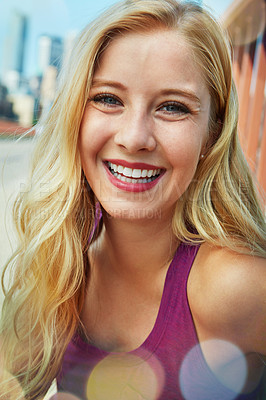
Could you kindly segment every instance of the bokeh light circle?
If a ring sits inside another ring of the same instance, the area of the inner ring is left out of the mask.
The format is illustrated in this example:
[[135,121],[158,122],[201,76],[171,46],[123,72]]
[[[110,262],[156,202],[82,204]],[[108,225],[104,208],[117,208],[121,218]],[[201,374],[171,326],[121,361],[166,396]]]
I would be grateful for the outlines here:
[[179,378],[180,386],[183,395],[186,400],[207,400],[205,399],[234,400],[240,394],[245,382],[247,374],[247,365],[245,357],[242,351],[235,345],[227,341],[216,339],[211,339],[196,345],[190,350],[184,359],[181,366]]
[[149,358],[144,358],[131,354],[110,354],[98,363],[90,375],[87,386],[87,398],[95,400],[144,400],[142,399],[154,400],[158,400],[164,384],[164,373],[160,363],[155,356],[150,354]]

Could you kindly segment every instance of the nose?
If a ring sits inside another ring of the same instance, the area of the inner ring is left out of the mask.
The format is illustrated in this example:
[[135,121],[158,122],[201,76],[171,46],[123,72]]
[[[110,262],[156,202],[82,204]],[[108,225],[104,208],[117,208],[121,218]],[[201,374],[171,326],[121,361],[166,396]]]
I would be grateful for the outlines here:
[[131,153],[135,153],[141,151],[153,151],[156,147],[156,140],[154,136],[153,125],[150,118],[148,114],[140,111],[128,111],[127,115],[123,119],[123,121],[116,134],[114,140],[117,145],[123,147],[127,152]]

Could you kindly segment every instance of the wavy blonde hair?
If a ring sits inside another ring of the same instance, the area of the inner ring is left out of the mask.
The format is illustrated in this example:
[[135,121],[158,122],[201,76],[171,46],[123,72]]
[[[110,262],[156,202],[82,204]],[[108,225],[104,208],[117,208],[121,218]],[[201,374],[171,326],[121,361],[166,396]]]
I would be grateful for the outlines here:
[[[28,190],[19,197],[13,210],[19,236],[18,249],[6,266],[2,282],[7,271],[11,274],[11,283],[6,288],[1,323],[2,354],[6,368],[17,380],[22,387],[21,398],[36,399],[43,396],[59,371],[65,349],[80,322],[79,317],[83,301],[86,281],[89,277],[89,271],[84,262],[83,256],[92,241],[98,237],[101,229],[93,234],[97,209],[93,193],[87,188],[83,174],[77,145],[80,126],[94,71],[100,55],[111,40],[125,32],[162,29],[176,30],[187,40],[204,75],[211,95],[212,103],[209,130],[208,151],[200,161],[194,178],[186,192],[177,203],[173,224],[174,233],[183,240],[192,242],[207,241],[255,254],[265,255],[263,238],[265,225],[250,174],[239,145],[237,135],[238,103],[232,76],[230,45],[222,28],[207,11],[192,3],[179,3],[173,0],[128,0],[115,5],[84,29],[77,41],[68,65],[62,73],[58,93],[51,110],[39,123],[41,133],[38,137]],[[0,390],[1,394],[13,396],[10,384],[8,389]]]

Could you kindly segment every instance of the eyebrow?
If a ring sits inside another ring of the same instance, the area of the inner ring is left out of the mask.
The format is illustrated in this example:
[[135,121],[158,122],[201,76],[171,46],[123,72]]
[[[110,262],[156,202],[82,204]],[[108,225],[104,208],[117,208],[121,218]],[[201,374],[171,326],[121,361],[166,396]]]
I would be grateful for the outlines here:
[[199,98],[196,94],[196,93],[190,90],[186,89],[165,89],[160,92],[163,95],[177,95],[189,98],[191,100],[200,104],[201,102]]
[[93,79],[91,87],[92,88],[104,86],[107,86],[112,87],[126,91],[128,89],[123,84],[119,82],[106,80],[98,79]]
[[[176,89],[171,88],[167,89],[163,89],[160,93],[162,95],[176,95],[185,97],[196,103],[200,104],[201,102],[199,98],[194,91],[192,91],[188,89]],[[116,81],[112,81],[99,79],[94,79],[92,82],[91,88],[95,88],[105,86],[111,87],[125,91],[127,91],[127,87],[121,83]]]

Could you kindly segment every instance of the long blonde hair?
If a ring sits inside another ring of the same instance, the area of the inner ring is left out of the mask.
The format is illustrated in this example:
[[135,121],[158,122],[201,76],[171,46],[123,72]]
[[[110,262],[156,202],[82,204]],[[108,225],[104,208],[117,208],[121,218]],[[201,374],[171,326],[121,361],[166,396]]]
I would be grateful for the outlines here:
[[[92,236],[97,210],[93,193],[86,187],[77,146],[80,125],[87,99],[94,70],[100,55],[108,43],[123,32],[131,31],[152,30],[160,28],[178,30],[187,40],[204,75],[212,98],[212,108],[209,127],[209,146],[204,158],[200,160],[196,174],[188,189],[178,202],[173,220],[174,233],[183,240],[196,242],[205,240],[217,244],[260,255],[266,254],[263,245],[264,222],[250,174],[237,140],[237,125],[238,113],[237,96],[232,78],[230,46],[223,30],[207,11],[192,3],[179,3],[173,0],[128,0],[115,5],[84,29],[78,39],[69,62],[62,74],[56,99],[48,115],[39,122],[41,134],[37,137],[35,154],[28,191],[19,197],[14,208],[14,216],[19,236],[19,247],[4,269],[14,276],[6,289],[1,322],[2,351],[6,369],[13,374],[20,384],[26,399],[35,399],[43,395],[59,371],[65,349],[80,322],[79,316],[83,302],[86,279],[89,279],[89,272],[84,263],[83,256],[89,245],[99,235],[100,229]],[[7,394],[13,390],[5,389]]]

